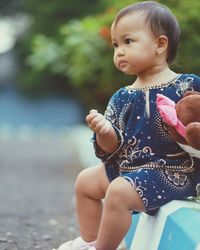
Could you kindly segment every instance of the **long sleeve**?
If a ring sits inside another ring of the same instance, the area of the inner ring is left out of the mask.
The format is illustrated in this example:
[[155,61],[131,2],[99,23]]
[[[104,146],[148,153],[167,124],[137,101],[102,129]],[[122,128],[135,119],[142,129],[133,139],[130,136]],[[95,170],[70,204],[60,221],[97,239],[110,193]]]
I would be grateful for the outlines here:
[[99,146],[97,143],[96,139],[96,135],[95,133],[92,139],[94,146],[96,156],[104,161],[105,160],[109,160],[115,157],[116,154],[122,146],[123,144],[123,136],[119,124],[120,105],[119,98],[120,92],[118,91],[112,96],[109,102],[104,115],[107,120],[110,121],[117,135],[118,139],[118,146],[116,150],[112,153],[109,153],[105,151],[101,148]]

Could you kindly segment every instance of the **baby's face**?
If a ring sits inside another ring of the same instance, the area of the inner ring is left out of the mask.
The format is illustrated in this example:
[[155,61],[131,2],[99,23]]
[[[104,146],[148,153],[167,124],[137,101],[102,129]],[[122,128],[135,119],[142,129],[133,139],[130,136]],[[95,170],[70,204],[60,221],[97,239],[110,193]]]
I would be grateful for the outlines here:
[[137,74],[146,70],[154,66],[156,62],[156,54],[157,44],[156,39],[149,27],[145,22],[143,13],[133,13],[124,16],[119,19],[117,23],[113,22],[111,29],[111,33],[112,41],[114,48],[114,63],[118,69],[127,74]]

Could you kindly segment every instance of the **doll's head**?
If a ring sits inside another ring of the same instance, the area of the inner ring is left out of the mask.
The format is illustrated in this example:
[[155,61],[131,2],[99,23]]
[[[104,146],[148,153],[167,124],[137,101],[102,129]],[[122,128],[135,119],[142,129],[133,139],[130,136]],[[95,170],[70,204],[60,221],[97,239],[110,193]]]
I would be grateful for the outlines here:
[[193,156],[200,158],[200,92],[191,91],[185,93],[184,97],[176,104],[168,98],[162,95],[157,95],[157,104],[158,110],[160,114],[167,126],[169,132],[172,137],[182,148]]

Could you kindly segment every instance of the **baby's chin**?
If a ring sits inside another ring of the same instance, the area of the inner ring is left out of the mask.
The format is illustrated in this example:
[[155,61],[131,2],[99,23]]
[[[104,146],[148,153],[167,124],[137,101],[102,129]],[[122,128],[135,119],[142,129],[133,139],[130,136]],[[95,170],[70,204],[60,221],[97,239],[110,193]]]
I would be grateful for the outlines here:
[[126,68],[119,68],[121,69],[118,68],[120,71],[127,75],[135,75],[136,73],[131,70],[130,70]]
[[195,149],[188,145],[183,144],[179,143],[178,143],[180,147],[192,157],[200,158],[200,150]]

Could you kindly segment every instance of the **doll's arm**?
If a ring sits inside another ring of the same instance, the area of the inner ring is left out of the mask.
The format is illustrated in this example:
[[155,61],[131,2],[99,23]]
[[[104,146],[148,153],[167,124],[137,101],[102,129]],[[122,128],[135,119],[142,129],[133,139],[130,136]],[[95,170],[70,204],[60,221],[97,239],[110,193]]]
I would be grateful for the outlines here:
[[200,150],[200,122],[193,122],[189,124],[186,128],[186,136],[185,138],[188,144],[189,145],[194,148],[198,150]]

